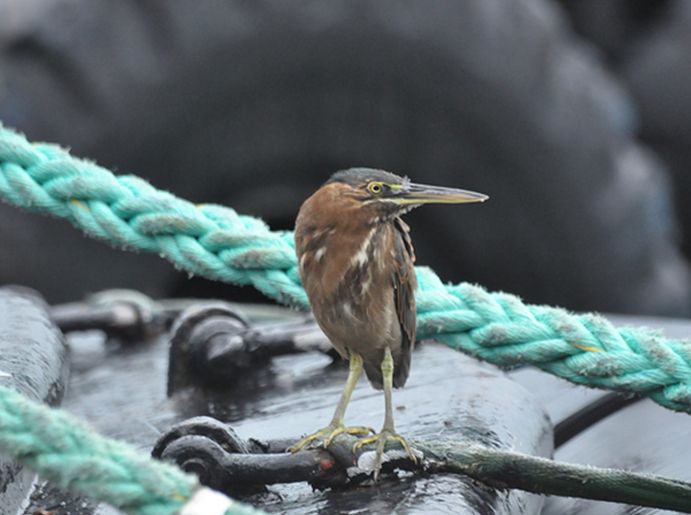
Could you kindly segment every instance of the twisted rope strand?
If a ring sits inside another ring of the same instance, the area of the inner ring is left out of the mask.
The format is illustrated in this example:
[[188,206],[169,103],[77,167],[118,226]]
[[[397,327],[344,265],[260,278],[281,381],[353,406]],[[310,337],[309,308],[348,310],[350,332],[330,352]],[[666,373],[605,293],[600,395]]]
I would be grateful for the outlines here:
[[[75,158],[55,145],[29,143],[25,137],[0,125],[0,199],[23,208],[64,218],[89,235],[126,249],[158,253],[183,271],[213,279],[238,284],[251,284],[268,296],[284,304],[303,309],[308,309],[308,301],[299,279],[292,233],[272,231],[261,221],[218,205],[196,205],[159,190],[135,176],[117,176],[92,162]],[[661,405],[674,410],[691,412],[691,346],[687,341],[669,340],[649,330],[629,328],[618,329],[602,317],[590,314],[574,315],[562,309],[524,304],[518,297],[504,293],[489,293],[480,287],[469,284],[445,285],[429,268],[417,267],[419,290],[417,296],[419,321],[417,337],[433,337],[460,351],[501,366],[510,367],[528,363],[577,384],[648,396]]]
[[[9,388],[0,387],[0,455],[10,456],[59,486],[107,503],[128,513],[136,515],[171,515],[178,512],[192,496],[199,485],[196,478],[183,472],[175,466],[155,460],[138,452],[124,443],[102,437],[76,419],[59,410],[51,409],[27,399]],[[234,502],[225,515],[257,515],[264,513],[249,506]]]

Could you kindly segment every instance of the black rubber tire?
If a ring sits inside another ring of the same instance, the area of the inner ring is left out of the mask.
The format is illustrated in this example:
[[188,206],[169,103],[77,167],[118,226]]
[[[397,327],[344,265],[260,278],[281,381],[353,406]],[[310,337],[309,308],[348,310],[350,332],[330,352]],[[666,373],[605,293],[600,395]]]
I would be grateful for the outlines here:
[[[493,199],[484,206],[424,208],[410,217],[420,263],[432,265],[445,279],[475,281],[524,295],[530,301],[561,304],[572,308],[683,315],[690,313],[689,269],[677,250],[666,175],[654,157],[636,143],[630,122],[634,115],[627,96],[588,49],[571,34],[557,6],[546,0],[401,1],[361,0],[282,2],[146,2],[53,0],[57,8],[15,36],[0,61],[7,83],[0,101],[0,119],[27,131],[32,138],[59,141],[118,170],[136,173],[195,201],[218,201],[289,228],[301,200],[335,169],[356,165],[380,167],[408,174],[416,180],[466,187],[488,193]],[[24,256],[17,268],[0,267],[3,273],[38,286],[53,298],[65,298],[85,290],[133,283],[155,294],[173,289],[171,270],[147,260],[106,253],[55,230],[55,225],[21,214],[14,223],[39,226],[35,240],[11,252]],[[56,252],[50,260],[33,249],[38,240]],[[60,275],[34,280],[39,265]],[[20,238],[5,227],[2,237],[18,246]],[[4,250],[0,264],[12,258]]]
[[[36,293],[24,288],[5,288],[0,288],[0,385],[17,391],[31,400],[57,406],[62,401],[67,375],[67,351],[62,333],[51,321],[45,303]],[[25,505],[28,493],[35,487],[36,474],[6,457],[0,456],[0,514],[18,513]]]
[[683,248],[687,256],[691,256],[691,174],[689,170],[691,163],[691,63],[688,58],[691,47],[691,34],[688,29],[691,18],[691,3],[678,1],[671,5],[668,13],[657,25],[655,30],[636,47],[636,51],[622,69],[622,74],[636,100],[641,112],[641,135],[645,142],[657,151],[671,171],[674,180],[677,211],[683,228]]

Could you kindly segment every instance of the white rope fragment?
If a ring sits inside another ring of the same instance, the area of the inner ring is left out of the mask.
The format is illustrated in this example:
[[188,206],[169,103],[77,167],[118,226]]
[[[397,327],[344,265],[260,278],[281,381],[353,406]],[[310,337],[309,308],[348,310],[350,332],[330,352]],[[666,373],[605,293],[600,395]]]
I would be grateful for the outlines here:
[[233,503],[232,499],[216,491],[206,487],[200,487],[182,508],[178,515],[222,515],[230,508]]

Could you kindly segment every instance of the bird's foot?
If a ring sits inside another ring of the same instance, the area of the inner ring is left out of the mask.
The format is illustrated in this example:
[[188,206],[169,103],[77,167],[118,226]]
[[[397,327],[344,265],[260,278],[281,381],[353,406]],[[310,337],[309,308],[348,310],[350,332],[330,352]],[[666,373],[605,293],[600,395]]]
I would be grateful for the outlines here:
[[341,434],[345,433],[350,435],[359,436],[366,436],[375,433],[375,430],[369,427],[363,426],[339,426],[324,440],[323,445],[326,448],[328,448],[336,437]]
[[406,439],[393,430],[385,427],[378,433],[372,436],[361,439],[353,445],[353,452],[357,452],[364,446],[376,443],[374,468],[374,481],[378,479],[381,470],[382,460],[385,448],[387,442],[391,441],[398,442],[404,449],[408,457],[413,463],[417,463],[417,459]]
[[365,436],[375,432],[372,428],[361,426],[349,426],[332,424],[301,439],[288,449],[288,452],[295,453],[309,446],[316,441],[322,441],[323,448],[328,448],[336,437],[342,433],[358,436]]

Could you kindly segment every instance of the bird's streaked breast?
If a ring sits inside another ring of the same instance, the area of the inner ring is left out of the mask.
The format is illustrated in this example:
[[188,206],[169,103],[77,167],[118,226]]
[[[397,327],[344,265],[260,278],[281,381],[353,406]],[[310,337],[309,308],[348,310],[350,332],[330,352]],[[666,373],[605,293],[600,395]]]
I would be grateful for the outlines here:
[[391,222],[377,222],[364,210],[340,203],[334,209],[328,187],[326,191],[319,191],[304,203],[296,221],[295,238],[301,278],[311,303],[313,312],[319,324],[339,352],[346,356],[345,349],[352,348],[366,357],[370,353],[380,353],[384,345],[396,350],[401,346],[400,326],[397,318],[392,273],[395,268],[393,249],[397,231]]

